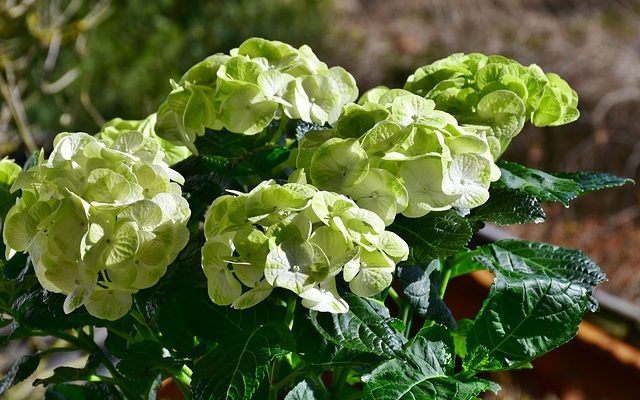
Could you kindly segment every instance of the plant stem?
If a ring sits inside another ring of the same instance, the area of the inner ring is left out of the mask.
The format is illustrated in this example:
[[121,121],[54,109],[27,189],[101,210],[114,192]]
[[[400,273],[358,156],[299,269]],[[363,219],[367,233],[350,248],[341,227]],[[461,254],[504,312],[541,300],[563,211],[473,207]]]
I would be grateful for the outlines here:
[[296,297],[292,292],[288,300],[287,304],[287,308],[284,321],[287,326],[290,330],[292,330],[294,321],[296,305],[297,305],[297,299]]
[[294,378],[298,376],[302,373],[300,369],[296,369],[291,372],[291,373],[281,380],[274,385],[272,386],[277,390],[281,389],[290,383]]
[[332,383],[331,398],[335,399],[339,398],[340,395],[344,387],[345,382],[348,376],[349,368],[339,368],[336,373],[334,382]]
[[344,400],[355,400],[359,399],[363,397],[363,393],[361,392],[357,392],[359,393],[354,393],[354,394],[343,399]]
[[402,304],[402,300],[398,294],[393,287],[390,287],[388,291],[388,296],[399,306],[403,305]]
[[269,393],[269,400],[278,400],[278,393],[279,387],[273,383],[277,380],[280,370],[280,359],[275,359],[272,364],[271,375],[270,373],[271,383]]
[[452,272],[451,268],[448,268],[443,272],[442,276],[440,290],[440,298],[443,299],[448,285],[448,283],[451,277]]
[[[83,338],[74,336],[65,332],[55,331],[43,331],[44,335],[56,337],[75,345],[79,349],[83,350],[88,353],[96,355],[100,361],[110,373],[112,375],[113,383],[116,383],[129,399],[134,399],[139,397],[130,391],[126,384],[126,378],[121,375],[109,358],[95,342],[91,340],[83,340]],[[85,338],[88,336],[83,332]]]

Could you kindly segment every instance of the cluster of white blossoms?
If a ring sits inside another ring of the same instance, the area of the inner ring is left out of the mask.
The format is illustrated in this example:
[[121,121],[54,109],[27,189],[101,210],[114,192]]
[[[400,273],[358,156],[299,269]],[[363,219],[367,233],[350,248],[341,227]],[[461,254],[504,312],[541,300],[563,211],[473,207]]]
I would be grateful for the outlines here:
[[384,221],[375,213],[357,206],[355,202],[343,195],[319,190],[305,183],[288,183],[280,185],[271,180],[262,183],[248,193],[221,196],[214,201],[206,216],[204,227],[206,242],[202,250],[202,265],[208,280],[209,296],[214,303],[241,309],[250,307],[265,299],[275,287],[285,288],[297,294],[305,307],[318,311],[341,313],[348,311],[348,305],[340,296],[336,288],[336,276],[341,273],[353,293],[363,296],[373,296],[391,284],[396,263],[408,257],[408,246],[397,234],[385,230]]
[[19,175],[12,187],[12,191],[21,190],[21,195],[5,217],[3,235],[8,259],[18,252],[29,252],[38,280],[46,290],[65,294],[64,310],[68,313],[84,304],[90,314],[103,319],[114,320],[126,315],[132,304],[132,293],[155,284],[188,241],[189,235],[186,225],[190,212],[187,201],[182,197],[180,184],[184,177],[168,167],[158,141],[134,130],[103,138],[81,133],[62,133],[56,137],[53,150],[47,160],[41,153],[37,164]]
[[260,133],[274,120],[284,116],[322,125],[335,123],[344,104],[355,101],[358,91],[354,77],[341,67],[328,67],[324,62],[320,61],[308,46],[304,45],[297,49],[285,43],[252,37],[228,54],[215,54],[195,65],[185,73],[178,83],[172,82],[173,90],[159,109],[155,129],[158,135],[176,144],[187,146],[196,154],[197,150],[193,144],[198,135],[203,135],[205,128],[216,130],[225,129],[232,132],[249,135]]
[[125,315],[132,305],[132,294],[157,282],[190,238],[186,225],[191,212],[179,186],[184,178],[168,166],[196,153],[195,139],[207,129],[249,135],[261,134],[274,120],[292,118],[320,126],[303,134],[294,153],[295,169],[285,185],[266,180],[247,193],[236,192],[216,198],[205,216],[202,264],[212,302],[243,309],[261,302],[278,286],[298,294],[305,308],[343,314],[349,307],[337,292],[336,277],[345,280],[353,293],[369,298],[390,286],[397,263],[407,259],[409,250],[403,239],[385,228],[400,214],[414,218],[454,208],[464,212],[488,201],[490,184],[500,178],[500,170],[495,163],[527,119],[537,126],[561,125],[578,118],[576,93],[557,75],[498,56],[456,54],[417,70],[406,82],[404,89],[373,88],[359,99],[355,79],[341,67],[327,67],[306,45],[297,49],[282,42],[251,38],[228,54],[215,54],[195,65],[183,75],[156,113],[141,121],[112,120],[95,137],[82,133],[58,134],[48,160],[41,155],[36,165],[23,173],[7,160],[0,161],[0,184],[15,181],[11,190],[22,192],[5,218],[3,235],[8,258],[17,252],[28,252],[43,288],[67,295],[64,308],[67,313],[83,305],[93,316],[113,320]]
[[399,212],[408,217],[420,217],[432,211],[440,211],[452,208],[468,209],[479,206],[489,199],[489,184],[500,177],[500,170],[495,164],[498,150],[481,130],[473,131],[461,127],[452,115],[435,109],[435,102],[401,89],[378,88],[364,94],[359,103],[346,106],[334,128],[308,132],[300,142],[296,162],[297,168],[309,178],[309,182],[321,189],[347,194],[361,207],[375,212],[389,225]]
[[498,142],[499,154],[503,153],[511,141],[523,128],[525,121],[530,120],[532,124],[539,127],[563,125],[574,121],[579,117],[577,93],[557,74],[543,72],[541,68],[534,64],[525,67],[516,61],[499,55],[469,54],[457,53],[418,69],[407,79],[404,89],[435,101],[438,109],[450,113],[462,124],[476,125],[476,129],[482,129],[490,139]]

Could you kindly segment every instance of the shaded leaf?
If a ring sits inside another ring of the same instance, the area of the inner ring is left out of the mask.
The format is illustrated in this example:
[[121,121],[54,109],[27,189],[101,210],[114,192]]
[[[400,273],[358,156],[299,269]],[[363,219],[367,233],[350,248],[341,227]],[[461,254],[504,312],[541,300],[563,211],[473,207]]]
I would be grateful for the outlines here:
[[349,349],[390,357],[401,352],[405,339],[392,328],[391,321],[388,311],[383,305],[373,300],[357,296],[346,292],[343,297],[349,305],[349,312],[340,314],[322,313],[313,311],[310,313],[312,323],[320,334],[327,340]]
[[322,400],[326,398],[321,391],[317,389],[316,385],[312,382],[305,379],[296,384],[292,390],[287,394],[284,400]]
[[400,284],[406,297],[417,313],[423,318],[437,322],[450,328],[454,329],[456,325],[455,319],[446,305],[440,296],[440,261],[434,260],[425,268],[415,265],[409,265],[401,267],[399,271]]
[[1,395],[13,386],[27,378],[36,370],[40,362],[41,357],[39,353],[22,356],[16,360],[9,370],[0,381],[0,395]]
[[114,385],[98,382],[90,382],[80,385],[62,383],[49,387],[45,393],[45,400],[93,400],[97,399],[104,400],[122,400],[123,397]]
[[432,212],[420,218],[409,218],[398,215],[393,224],[387,228],[398,234],[406,241],[410,248],[409,263],[420,264],[428,263],[437,258],[450,255],[466,247],[470,240],[473,233],[469,222],[453,210],[442,212]]
[[272,360],[283,356],[294,349],[295,345],[290,332],[287,327],[282,324],[257,325],[249,332],[232,336],[218,346],[195,364],[192,379],[192,388],[195,399],[216,399],[221,398],[233,400],[242,399],[250,399],[264,378]]
[[44,329],[62,330],[87,326],[107,326],[110,322],[105,320],[99,319],[89,315],[85,308],[79,308],[68,314],[63,312],[64,295],[48,292],[41,288],[39,288],[22,294],[12,305],[13,315],[16,321],[33,328]]
[[407,345],[401,357],[384,362],[369,375],[363,377],[366,383],[364,391],[364,399],[377,400],[450,399],[474,399],[482,392],[488,390],[496,391],[496,385],[491,382],[475,378],[463,379],[452,375],[455,362],[453,340],[447,329],[441,326],[433,325],[420,331]]

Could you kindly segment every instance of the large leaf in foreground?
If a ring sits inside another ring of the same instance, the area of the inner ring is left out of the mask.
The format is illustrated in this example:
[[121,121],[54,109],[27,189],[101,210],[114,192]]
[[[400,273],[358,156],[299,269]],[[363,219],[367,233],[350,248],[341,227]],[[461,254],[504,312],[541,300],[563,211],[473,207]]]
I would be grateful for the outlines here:
[[[482,246],[463,256],[466,261],[460,260],[458,264],[477,265],[477,269],[487,268],[499,271],[504,270],[548,277],[557,280],[562,280],[580,285],[585,288],[589,295],[597,285],[605,281],[607,277],[597,264],[581,251],[548,244],[518,240],[503,240],[488,245]],[[592,301],[592,312],[597,308],[596,302]]]
[[272,360],[283,356],[295,348],[289,329],[283,324],[257,325],[252,331],[232,336],[226,341],[219,344],[216,348],[195,364],[192,382],[192,390],[196,399],[227,399],[231,400],[250,399],[264,378]]
[[408,262],[419,264],[427,263],[437,258],[450,255],[464,248],[469,242],[473,233],[472,229],[468,221],[451,209],[444,212],[432,212],[420,218],[409,218],[398,215],[393,224],[387,228],[399,235],[410,245],[410,254]]
[[588,299],[587,292],[581,285],[544,276],[519,273],[504,273],[498,275],[481,311],[477,316],[467,338],[467,347],[468,355],[463,366],[467,371],[501,370],[524,367],[533,359],[563,344],[575,336],[579,324],[587,307]]
[[566,342],[574,336],[585,311],[590,307],[594,308],[596,302],[590,302],[590,294],[595,286],[607,278],[599,267],[582,252],[542,243],[513,240],[505,240],[480,247],[454,260],[453,276],[459,272],[480,269],[490,269],[497,274],[488,298],[476,318],[467,338],[467,348],[469,355],[465,361],[465,368],[470,371],[507,369],[522,367],[534,358],[541,355]]
[[453,375],[454,363],[453,339],[447,330],[443,327],[436,325],[422,329],[407,346],[401,357],[387,361],[376,368],[371,374],[364,377],[366,383],[363,399],[371,400],[455,399],[473,399],[480,393],[487,390],[496,390],[495,384],[479,379],[474,379],[469,381],[459,379]]
[[312,323],[320,334],[326,339],[334,343],[349,349],[391,357],[401,352],[405,339],[392,328],[391,320],[388,310],[382,305],[373,300],[360,297],[346,292],[343,297],[349,305],[349,312],[341,314],[310,312]]

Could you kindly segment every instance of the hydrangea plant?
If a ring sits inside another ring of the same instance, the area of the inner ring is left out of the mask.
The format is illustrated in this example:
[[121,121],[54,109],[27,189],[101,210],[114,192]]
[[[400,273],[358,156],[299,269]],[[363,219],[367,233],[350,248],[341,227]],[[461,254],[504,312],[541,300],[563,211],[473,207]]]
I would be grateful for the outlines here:
[[[542,202],[568,203],[582,193],[626,184],[628,180],[596,172],[548,173],[499,159],[527,121],[541,127],[569,123],[578,117],[576,93],[560,77],[500,56],[456,54],[414,71],[402,89],[377,87],[359,96],[353,77],[341,67],[327,67],[306,45],[296,49],[284,43],[252,37],[228,54],[216,54],[194,65],[178,80],[157,112],[140,121],[112,120],[96,134],[59,133],[50,154],[35,153],[23,168],[8,159],[0,160],[0,194],[5,252],[0,283],[2,323],[9,326],[2,343],[34,336],[55,336],[66,344],[21,357],[0,382],[0,394],[35,371],[40,361],[53,352],[80,350],[90,355],[84,367],[57,367],[50,376],[36,380],[51,398],[153,399],[163,380],[170,379],[187,399],[474,399],[499,387],[479,374],[525,367],[535,358],[572,339],[585,312],[598,308],[590,293],[606,276],[582,251],[511,239],[472,248],[470,239],[487,221],[499,224],[543,223]],[[443,300],[450,279],[478,270],[490,270],[496,278],[475,319],[457,319]],[[106,340],[96,344],[95,327],[106,327]]]

